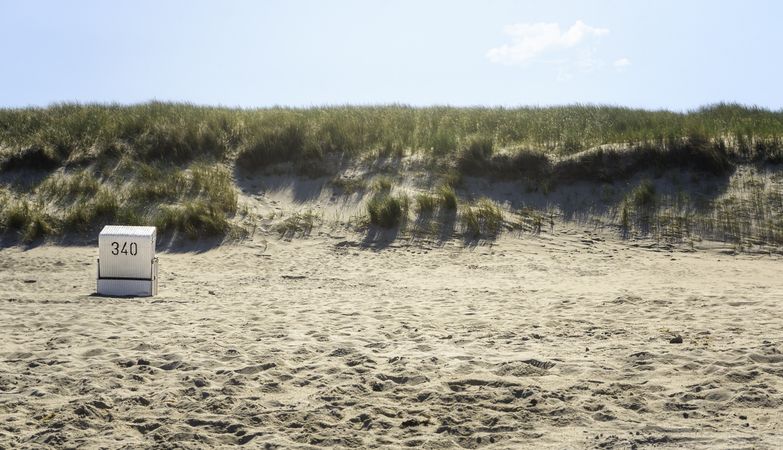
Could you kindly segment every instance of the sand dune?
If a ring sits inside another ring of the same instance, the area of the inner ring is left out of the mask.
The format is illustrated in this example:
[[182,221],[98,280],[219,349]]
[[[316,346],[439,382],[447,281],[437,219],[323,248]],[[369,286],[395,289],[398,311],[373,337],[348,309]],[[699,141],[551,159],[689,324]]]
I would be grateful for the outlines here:
[[783,446],[783,307],[783,264],[777,256],[731,255],[715,250],[686,251],[639,247],[585,230],[561,228],[552,235],[505,237],[491,244],[465,248],[461,243],[396,242],[378,249],[361,246],[361,236],[320,234],[288,242],[259,235],[251,241],[201,252],[162,252],[160,296],[146,299],[112,299],[93,296],[96,248],[44,246],[25,251],[16,248],[0,249],[0,447],[202,448],[246,444],[253,447],[343,446],[347,447],[498,448],[599,447],[778,448]]

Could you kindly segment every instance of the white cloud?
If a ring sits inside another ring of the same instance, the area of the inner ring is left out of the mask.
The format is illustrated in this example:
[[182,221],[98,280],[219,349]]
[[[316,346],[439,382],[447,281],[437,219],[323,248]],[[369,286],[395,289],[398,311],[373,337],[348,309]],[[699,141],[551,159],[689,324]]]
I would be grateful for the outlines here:
[[511,43],[490,49],[485,56],[493,63],[511,65],[521,65],[537,61],[543,54],[560,53],[566,53],[566,59],[570,59],[569,51],[579,48],[590,41],[609,33],[609,29],[592,27],[578,19],[568,30],[562,31],[557,23],[514,24],[504,27],[504,33],[511,37]]
[[624,69],[631,65],[631,61],[627,58],[621,58],[615,61],[614,60],[613,66],[619,70]]

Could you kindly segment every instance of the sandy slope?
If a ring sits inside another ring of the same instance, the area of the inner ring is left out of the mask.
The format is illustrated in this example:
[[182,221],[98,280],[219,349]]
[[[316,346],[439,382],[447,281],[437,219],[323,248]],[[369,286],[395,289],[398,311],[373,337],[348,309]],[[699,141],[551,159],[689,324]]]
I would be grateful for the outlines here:
[[[783,446],[783,307],[783,264],[778,257],[721,254],[715,251],[681,252],[640,248],[565,228],[553,235],[506,237],[493,244],[467,248],[456,242],[441,246],[397,242],[381,250],[360,247],[361,236],[321,235],[289,242],[261,239],[199,253],[162,253],[160,296],[150,299],[110,299],[93,297],[96,248],[45,246],[26,251],[14,248],[0,251],[0,448],[32,447],[37,444],[67,447],[211,447],[234,444],[296,446],[534,447],[629,447],[638,446],[774,448]],[[674,334],[682,335],[683,343],[669,343]]]

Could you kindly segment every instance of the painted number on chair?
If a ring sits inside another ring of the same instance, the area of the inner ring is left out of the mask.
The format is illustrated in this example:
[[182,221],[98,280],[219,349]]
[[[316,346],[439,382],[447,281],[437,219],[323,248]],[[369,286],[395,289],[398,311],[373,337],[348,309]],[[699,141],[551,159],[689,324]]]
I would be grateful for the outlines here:
[[111,242],[112,250],[112,255],[117,255],[121,254],[126,255],[130,255],[134,256],[137,255],[137,243],[133,242],[130,243],[126,242],[118,243],[120,242]]

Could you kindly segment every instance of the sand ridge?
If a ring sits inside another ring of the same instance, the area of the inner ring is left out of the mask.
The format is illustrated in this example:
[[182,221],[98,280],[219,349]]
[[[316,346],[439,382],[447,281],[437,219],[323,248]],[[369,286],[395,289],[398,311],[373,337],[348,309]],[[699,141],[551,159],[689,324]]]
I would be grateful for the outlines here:
[[543,236],[505,236],[495,242],[465,248],[460,242],[437,243],[397,241],[375,249],[362,246],[360,236],[324,232],[289,242],[263,236],[204,252],[161,252],[160,296],[147,299],[110,299],[93,296],[96,248],[43,246],[25,251],[11,247],[0,251],[0,448],[55,446],[201,448],[242,444],[285,448],[310,446],[464,448],[780,447],[783,443],[783,422],[778,411],[783,401],[783,331],[781,257],[633,247],[624,242],[574,229]]

